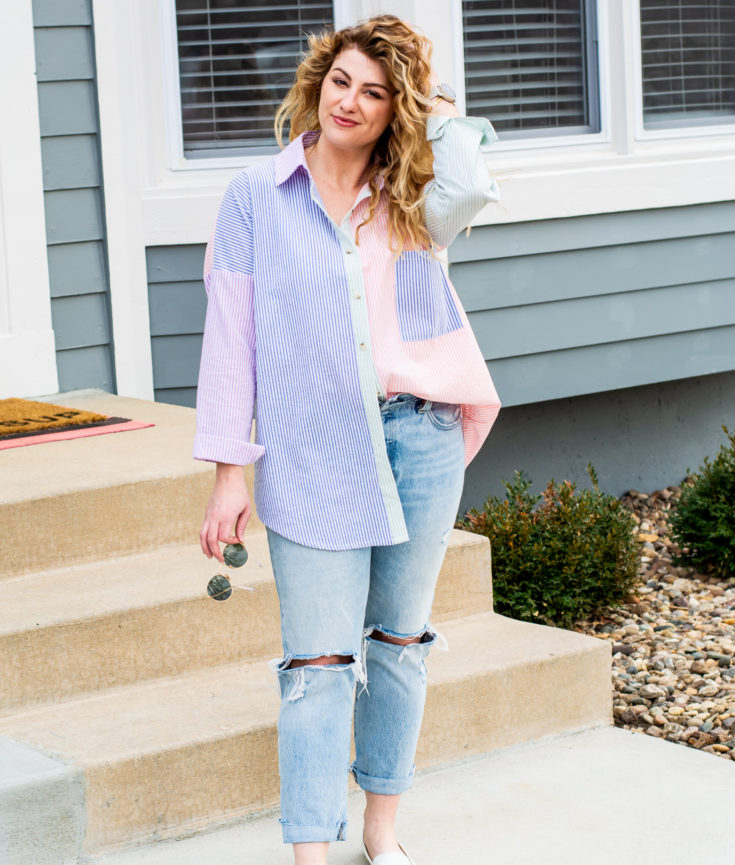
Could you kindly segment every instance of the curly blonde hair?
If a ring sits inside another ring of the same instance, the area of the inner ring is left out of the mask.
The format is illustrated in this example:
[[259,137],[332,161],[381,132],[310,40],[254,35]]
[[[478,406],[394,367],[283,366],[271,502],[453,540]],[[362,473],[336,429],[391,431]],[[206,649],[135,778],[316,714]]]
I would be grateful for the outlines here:
[[367,216],[357,228],[356,239],[360,229],[376,217],[380,196],[379,176],[383,177],[383,189],[387,197],[387,217],[390,247],[397,239],[396,254],[407,247],[433,249],[434,245],[422,217],[423,187],[434,176],[432,148],[426,137],[427,106],[425,102],[431,71],[432,43],[394,15],[383,14],[338,31],[324,30],[318,35],[308,34],[309,48],[297,68],[295,82],[276,112],[274,125],[276,138],[281,148],[285,122],[290,121],[289,142],[305,131],[321,131],[318,110],[322,84],[337,55],[345,49],[356,48],[369,57],[382,63],[393,97],[394,117],[375,146],[367,177],[371,194]]

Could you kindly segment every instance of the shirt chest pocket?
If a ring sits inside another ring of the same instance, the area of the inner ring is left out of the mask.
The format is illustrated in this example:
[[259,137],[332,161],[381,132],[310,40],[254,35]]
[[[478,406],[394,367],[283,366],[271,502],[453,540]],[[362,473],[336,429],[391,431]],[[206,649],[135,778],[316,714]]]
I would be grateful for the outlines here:
[[403,341],[415,341],[431,339],[461,328],[463,323],[441,264],[428,251],[404,251],[395,264],[396,303],[398,322]]

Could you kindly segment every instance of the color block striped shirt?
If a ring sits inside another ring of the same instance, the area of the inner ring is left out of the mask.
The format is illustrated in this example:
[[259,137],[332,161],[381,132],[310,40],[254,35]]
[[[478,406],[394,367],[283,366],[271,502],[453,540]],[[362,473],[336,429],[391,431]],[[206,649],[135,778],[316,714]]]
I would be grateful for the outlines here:
[[[318,132],[304,132],[273,158],[239,171],[226,190],[204,261],[208,301],[197,396],[196,459],[244,465],[255,462],[255,509],[265,525],[295,542],[324,550],[395,544],[409,540],[399,497],[387,454],[378,398],[404,392],[435,401],[461,404],[466,465],[476,456],[501,407],[492,380],[465,313],[441,263],[424,250],[405,250],[396,261],[389,247],[386,208],[359,232],[359,247],[354,232],[366,214],[370,192],[366,183],[340,226],[326,212],[303,153]],[[481,149],[498,138],[486,118],[431,116],[427,119],[427,137],[432,143],[435,176],[426,186],[424,221],[435,243],[444,249],[487,202],[499,200],[496,183],[488,175]],[[250,441],[253,416],[257,419],[255,441]]]

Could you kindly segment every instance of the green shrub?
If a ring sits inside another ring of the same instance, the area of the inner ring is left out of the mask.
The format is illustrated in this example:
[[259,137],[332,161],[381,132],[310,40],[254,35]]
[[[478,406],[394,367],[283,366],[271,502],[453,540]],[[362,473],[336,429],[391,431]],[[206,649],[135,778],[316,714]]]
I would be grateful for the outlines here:
[[682,486],[682,493],[670,520],[672,536],[682,550],[676,561],[724,577],[735,577],[735,432],[731,433],[723,426],[724,431],[729,440],[729,445],[721,445],[719,452],[712,462],[707,456],[704,464],[690,480]]
[[518,619],[569,628],[577,621],[588,617],[604,607],[626,602],[636,581],[638,543],[635,536],[636,526],[632,513],[616,498],[600,491],[594,470],[590,464],[587,469],[594,488],[577,492],[575,484],[565,481],[558,485],[552,480],[540,496],[529,493],[530,481],[517,471],[513,483],[503,481],[506,491],[505,499],[489,496],[481,512],[472,508],[456,526],[488,536],[492,545],[494,605],[497,612]]

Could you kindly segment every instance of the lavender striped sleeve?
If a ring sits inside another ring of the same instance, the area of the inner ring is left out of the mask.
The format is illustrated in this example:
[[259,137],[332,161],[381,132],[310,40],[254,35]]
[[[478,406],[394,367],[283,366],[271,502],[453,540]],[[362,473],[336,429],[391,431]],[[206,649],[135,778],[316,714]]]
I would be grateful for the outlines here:
[[221,204],[214,233],[207,248],[204,279],[208,299],[197,393],[196,416],[197,425],[193,453],[195,459],[242,465],[254,462],[264,454],[265,448],[250,441],[256,390],[253,260],[250,199],[246,173],[242,171],[229,185]]

